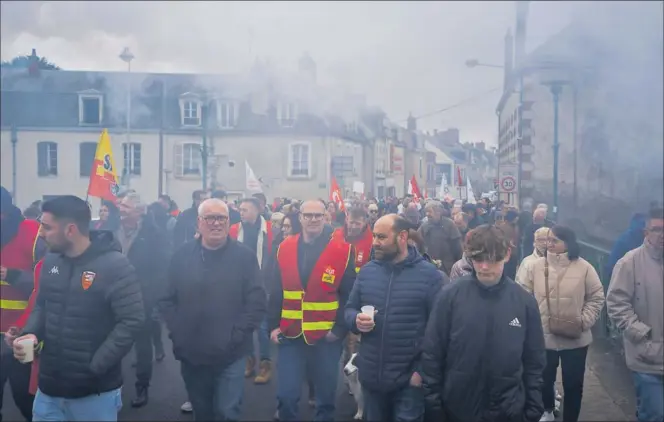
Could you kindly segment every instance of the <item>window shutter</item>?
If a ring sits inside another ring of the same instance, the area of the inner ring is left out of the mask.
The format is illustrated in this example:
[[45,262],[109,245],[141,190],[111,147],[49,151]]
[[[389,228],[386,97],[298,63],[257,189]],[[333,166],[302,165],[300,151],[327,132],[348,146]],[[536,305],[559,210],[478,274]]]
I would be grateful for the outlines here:
[[48,173],[47,166],[48,168],[47,157],[47,152],[48,144],[45,142],[40,142],[37,144],[38,166],[38,176],[44,176]]
[[174,153],[173,158],[174,162],[173,164],[174,172],[174,176],[179,178],[183,176],[183,144],[174,144]]

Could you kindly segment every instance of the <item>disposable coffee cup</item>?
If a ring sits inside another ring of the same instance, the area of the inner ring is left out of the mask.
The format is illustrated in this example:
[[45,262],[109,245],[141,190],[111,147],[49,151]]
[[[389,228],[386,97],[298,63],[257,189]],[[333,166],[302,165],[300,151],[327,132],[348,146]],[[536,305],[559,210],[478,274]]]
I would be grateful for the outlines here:
[[22,346],[22,349],[25,354],[23,359],[20,361],[23,363],[31,363],[34,359],[34,339],[31,337],[22,339],[17,343]]
[[374,306],[370,305],[366,305],[361,308],[362,315],[363,314],[368,316],[373,320],[374,318],[374,313],[375,309]]

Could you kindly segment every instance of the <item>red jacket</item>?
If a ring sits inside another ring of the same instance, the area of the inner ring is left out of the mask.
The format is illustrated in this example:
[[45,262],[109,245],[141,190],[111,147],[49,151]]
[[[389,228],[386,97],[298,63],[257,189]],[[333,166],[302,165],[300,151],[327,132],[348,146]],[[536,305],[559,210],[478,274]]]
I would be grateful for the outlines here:
[[[270,255],[272,251],[273,237],[273,233],[272,226],[270,221],[266,220],[259,216],[259,221],[266,221],[267,237],[267,245],[263,245],[264,247],[267,246],[268,255]],[[233,239],[237,240],[240,232],[242,223],[236,223],[231,226],[229,230],[229,236]],[[261,231],[258,235],[262,235]]]

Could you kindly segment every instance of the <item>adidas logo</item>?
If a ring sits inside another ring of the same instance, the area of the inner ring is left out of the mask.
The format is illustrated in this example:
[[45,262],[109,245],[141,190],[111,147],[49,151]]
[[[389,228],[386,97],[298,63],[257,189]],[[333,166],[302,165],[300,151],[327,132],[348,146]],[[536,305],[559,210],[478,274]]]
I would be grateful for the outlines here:
[[521,325],[518,319],[519,318],[514,318],[509,324],[510,326],[517,327],[521,327]]

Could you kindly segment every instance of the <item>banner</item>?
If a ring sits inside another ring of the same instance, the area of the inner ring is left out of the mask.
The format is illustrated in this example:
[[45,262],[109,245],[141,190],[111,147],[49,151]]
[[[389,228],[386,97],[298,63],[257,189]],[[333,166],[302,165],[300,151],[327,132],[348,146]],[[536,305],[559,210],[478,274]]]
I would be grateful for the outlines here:
[[110,138],[107,129],[104,129],[98,142],[89,180],[87,195],[114,202],[116,201],[119,190],[118,180],[115,168]]
[[336,178],[332,177],[331,184],[330,197],[329,199],[336,204],[338,209],[341,211],[345,211],[345,205],[341,193],[341,191],[336,180]]
[[263,193],[262,189],[261,184],[250,166],[245,159],[245,166],[246,186],[246,190],[250,192],[257,193]]

